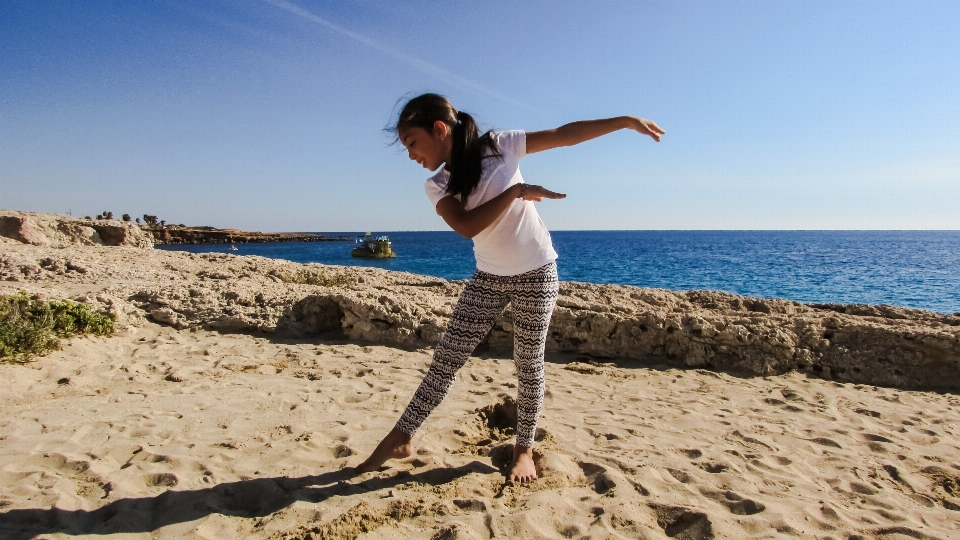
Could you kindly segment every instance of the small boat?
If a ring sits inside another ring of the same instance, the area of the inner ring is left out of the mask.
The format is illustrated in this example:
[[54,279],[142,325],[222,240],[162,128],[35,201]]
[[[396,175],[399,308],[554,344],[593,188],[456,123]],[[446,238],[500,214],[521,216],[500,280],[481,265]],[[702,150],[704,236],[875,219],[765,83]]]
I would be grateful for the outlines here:
[[373,237],[371,233],[367,232],[365,236],[359,237],[356,241],[355,247],[351,251],[352,257],[371,258],[392,258],[396,257],[396,253],[392,250],[390,241],[387,236]]
[[233,244],[232,243],[228,249],[230,251],[238,251],[238,248]]

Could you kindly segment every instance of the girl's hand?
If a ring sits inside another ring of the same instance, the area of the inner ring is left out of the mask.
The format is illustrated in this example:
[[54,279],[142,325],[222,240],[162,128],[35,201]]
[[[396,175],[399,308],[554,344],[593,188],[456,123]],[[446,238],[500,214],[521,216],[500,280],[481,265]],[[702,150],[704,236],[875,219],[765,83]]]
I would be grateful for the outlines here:
[[638,117],[627,117],[629,122],[628,127],[641,134],[651,136],[655,141],[660,142],[660,136],[666,132],[651,120]]
[[517,184],[517,186],[520,191],[518,198],[528,201],[540,202],[543,198],[552,199],[563,199],[567,195],[551,191],[538,185],[522,184]]

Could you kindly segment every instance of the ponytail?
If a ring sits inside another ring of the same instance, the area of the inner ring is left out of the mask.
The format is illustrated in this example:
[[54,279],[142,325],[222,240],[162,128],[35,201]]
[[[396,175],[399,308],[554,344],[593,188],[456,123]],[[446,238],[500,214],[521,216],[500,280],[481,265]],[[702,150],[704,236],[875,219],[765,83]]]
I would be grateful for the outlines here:
[[489,131],[481,136],[477,125],[472,116],[462,111],[456,111],[447,99],[437,94],[424,94],[410,100],[401,110],[395,130],[411,127],[419,127],[431,131],[436,120],[441,120],[451,128],[452,144],[451,158],[446,166],[450,176],[446,189],[447,194],[460,197],[461,202],[465,205],[469,196],[479,183],[482,171],[482,160],[492,157],[502,157]]

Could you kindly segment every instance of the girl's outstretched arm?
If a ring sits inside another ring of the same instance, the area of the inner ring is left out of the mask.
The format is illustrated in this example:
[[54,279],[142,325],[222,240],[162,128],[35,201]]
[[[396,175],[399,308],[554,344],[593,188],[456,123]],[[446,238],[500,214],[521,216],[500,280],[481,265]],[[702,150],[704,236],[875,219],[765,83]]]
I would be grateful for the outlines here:
[[564,199],[566,195],[550,191],[540,186],[527,184],[516,184],[511,186],[501,194],[471,210],[467,211],[459,200],[452,196],[448,196],[437,202],[436,211],[454,231],[467,238],[472,238],[492,224],[502,213],[506,211],[516,198],[521,198],[528,201],[540,201],[544,198],[553,199]]
[[572,146],[621,129],[630,129],[649,136],[658,142],[665,131],[651,120],[630,116],[624,116],[613,118],[573,122],[554,129],[526,133],[526,153],[529,154],[564,146]]

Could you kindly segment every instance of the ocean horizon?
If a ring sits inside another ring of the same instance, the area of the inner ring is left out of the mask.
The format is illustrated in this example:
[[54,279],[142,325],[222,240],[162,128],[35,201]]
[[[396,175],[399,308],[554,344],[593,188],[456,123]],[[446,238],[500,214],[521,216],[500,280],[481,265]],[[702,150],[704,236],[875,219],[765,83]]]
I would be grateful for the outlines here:
[[[757,230],[753,231],[715,230],[551,231],[558,257],[560,280],[678,290],[718,290],[751,297],[787,299],[805,303],[883,304],[928,310],[946,314],[960,312],[960,231]],[[237,252],[222,244],[166,245],[157,248],[193,252],[227,252],[239,255],[255,255],[298,262],[351,266],[368,266],[439,277],[450,280],[469,279],[475,268],[471,241],[452,231],[372,231],[376,235],[388,235],[398,256],[394,259],[363,259],[351,257],[352,242],[297,242],[236,244]],[[321,232],[315,234],[354,237],[364,234],[359,231]]]

